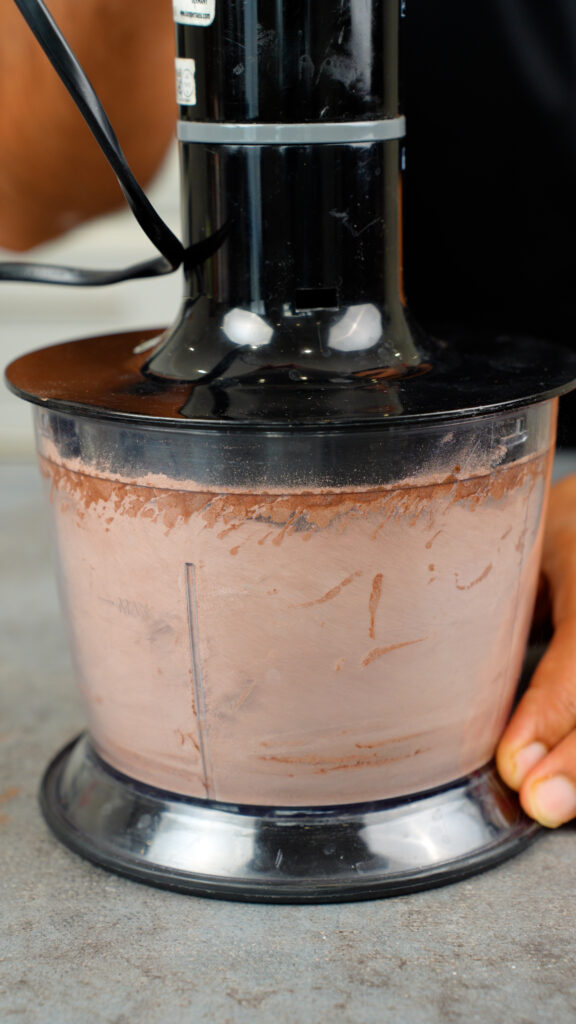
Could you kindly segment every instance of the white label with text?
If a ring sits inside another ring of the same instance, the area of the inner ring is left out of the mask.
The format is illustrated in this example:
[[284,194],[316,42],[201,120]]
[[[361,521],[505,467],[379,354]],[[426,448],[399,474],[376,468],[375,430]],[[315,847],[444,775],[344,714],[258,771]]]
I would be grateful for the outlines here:
[[212,24],[215,16],[216,0],[173,0],[174,21],[178,23],[204,27]]
[[182,58],[175,58],[176,82],[176,96],[178,104],[184,106],[192,106],[196,104],[196,80],[195,63],[194,59]]

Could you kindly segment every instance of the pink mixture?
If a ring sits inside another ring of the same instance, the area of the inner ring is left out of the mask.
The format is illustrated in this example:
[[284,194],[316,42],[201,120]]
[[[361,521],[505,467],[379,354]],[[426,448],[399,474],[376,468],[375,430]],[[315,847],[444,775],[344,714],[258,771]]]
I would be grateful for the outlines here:
[[126,482],[97,475],[89,466],[40,460],[49,483],[78,675],[93,742],[102,757],[122,772],[156,786],[192,796],[245,804],[326,805],[395,797],[443,784],[489,762],[508,713],[518,678],[532,610],[540,553],[540,516],[552,455],[467,479],[355,491],[268,493],[207,493],[172,479]]

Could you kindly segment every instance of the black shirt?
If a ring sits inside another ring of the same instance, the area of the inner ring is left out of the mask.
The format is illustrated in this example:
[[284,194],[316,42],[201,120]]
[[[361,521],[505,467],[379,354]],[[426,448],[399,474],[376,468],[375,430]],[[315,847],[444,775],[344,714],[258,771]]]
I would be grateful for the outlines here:
[[[531,334],[576,346],[576,0],[409,0],[404,36],[404,107],[408,118],[407,161],[405,184],[405,279],[410,308],[425,327],[438,333],[447,325]],[[576,444],[576,398],[562,399],[560,438],[565,443]]]

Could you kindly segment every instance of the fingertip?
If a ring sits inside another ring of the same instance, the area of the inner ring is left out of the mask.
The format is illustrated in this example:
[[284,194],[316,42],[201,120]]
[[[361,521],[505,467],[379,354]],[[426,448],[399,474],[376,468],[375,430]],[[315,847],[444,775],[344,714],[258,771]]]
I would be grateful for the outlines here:
[[547,747],[541,741],[534,741],[511,750],[506,742],[501,742],[496,755],[496,762],[498,771],[505,783],[513,789],[519,791],[530,772],[548,753]]
[[576,786],[572,780],[566,776],[560,774],[530,781],[523,789],[520,795],[522,805],[527,814],[545,827],[553,829],[557,828],[571,820],[576,816]]
[[507,747],[500,745],[497,749],[495,757],[497,771],[504,783],[513,789],[517,790],[518,788],[515,784],[515,779],[514,764]]

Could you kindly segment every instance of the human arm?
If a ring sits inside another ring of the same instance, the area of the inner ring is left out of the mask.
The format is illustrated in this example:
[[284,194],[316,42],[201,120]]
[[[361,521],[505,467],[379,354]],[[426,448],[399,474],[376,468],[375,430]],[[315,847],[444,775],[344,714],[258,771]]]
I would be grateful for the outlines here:
[[[123,197],[115,178],[73,102],[12,0],[0,0],[0,246],[20,252],[57,236],[84,221],[122,205]],[[49,0],[49,9],[89,77],[107,113],[137,180],[146,185],[158,168],[174,134],[177,112],[174,88],[174,37],[170,0],[139,0],[138,6],[106,0]]]
[[556,827],[576,817],[576,474],[554,485],[551,492],[544,537],[542,571],[549,587],[553,633],[552,639],[504,733],[497,752],[497,766],[504,781],[519,793],[521,804],[527,813],[545,826]]

